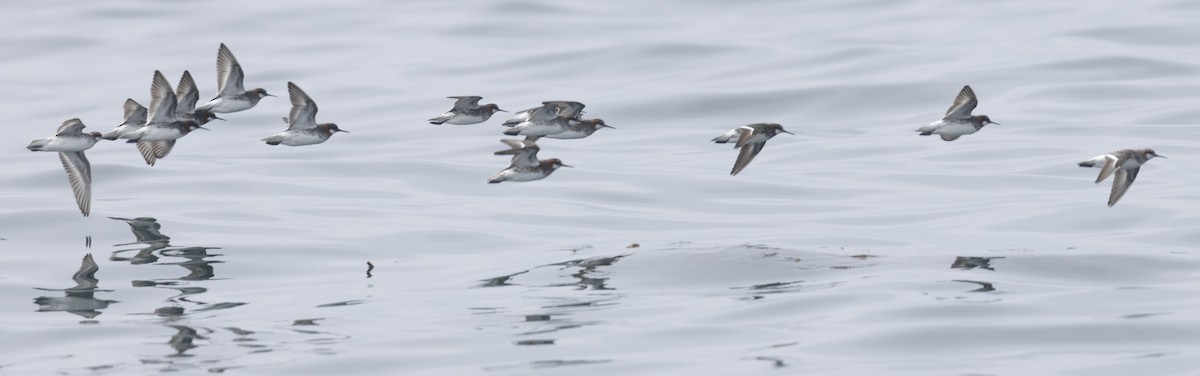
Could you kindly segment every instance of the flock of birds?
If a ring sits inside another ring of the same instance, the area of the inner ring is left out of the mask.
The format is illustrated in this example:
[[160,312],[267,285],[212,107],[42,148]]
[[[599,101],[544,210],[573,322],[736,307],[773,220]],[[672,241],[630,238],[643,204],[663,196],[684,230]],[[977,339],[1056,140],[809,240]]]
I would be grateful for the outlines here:
[[[238,112],[252,108],[263,98],[272,95],[262,88],[244,89],[242,68],[226,45],[220,44],[217,57],[217,95],[207,103],[198,106],[199,91],[189,72],[185,70],[174,92],[160,70],[154,72],[149,109],[129,98],[124,105],[124,122],[108,133],[84,132],[85,125],[77,118],[65,121],[51,138],[31,141],[28,150],[58,152],[81,212],[85,217],[90,214],[91,188],[91,166],[84,153],[102,139],[111,140],[124,139],[135,145],[147,164],[152,166],[170,153],[177,140],[213,120],[225,120],[215,114]],[[509,136],[526,136],[522,139],[501,139],[510,148],[493,153],[512,156],[508,167],[487,179],[488,183],[533,181],[545,178],[561,167],[570,167],[557,158],[539,160],[537,154],[541,150],[537,143],[541,138],[562,139],[586,138],[601,128],[613,128],[600,119],[582,119],[584,104],[572,101],[544,101],[541,106],[518,112],[501,124],[509,128],[502,132]],[[293,82],[287,82],[291,106],[290,114],[283,119],[288,129],[262,139],[268,145],[303,146],[324,143],[335,133],[346,132],[333,123],[316,123],[317,104]],[[1101,168],[1096,184],[1114,175],[1108,202],[1110,208],[1124,195],[1137,176],[1141,166],[1152,158],[1163,157],[1151,149],[1121,149],[1080,162],[1078,166]],[[970,86],[964,86],[942,119],[916,130],[921,136],[938,135],[945,141],[954,141],[962,136],[976,133],[986,125],[997,124],[985,115],[971,115],[979,101]],[[757,123],[738,127],[710,140],[720,144],[733,142],[739,153],[730,174],[737,175],[762,151],[767,141],[781,133],[794,134],[775,123]],[[429,120],[432,124],[470,125],[486,122],[497,112],[506,112],[493,103],[479,105],[480,96],[454,96],[456,102],[450,110]]]
[[[501,124],[509,128],[502,133],[511,136],[525,135],[525,140],[507,139],[500,140],[511,148],[495,152],[496,155],[513,155],[509,167],[488,178],[487,183],[499,183],[505,181],[522,182],[543,179],[560,167],[572,167],[555,158],[540,161],[536,156],[540,148],[536,143],[540,138],[575,139],[588,137],[602,127],[613,128],[600,119],[582,119],[584,104],[573,101],[544,101],[541,106],[521,111]],[[430,123],[437,125],[444,124],[467,125],[485,122],[496,112],[506,112],[494,104],[479,105],[480,96],[457,96],[448,98],[457,99],[452,109],[436,117],[429,119]]]

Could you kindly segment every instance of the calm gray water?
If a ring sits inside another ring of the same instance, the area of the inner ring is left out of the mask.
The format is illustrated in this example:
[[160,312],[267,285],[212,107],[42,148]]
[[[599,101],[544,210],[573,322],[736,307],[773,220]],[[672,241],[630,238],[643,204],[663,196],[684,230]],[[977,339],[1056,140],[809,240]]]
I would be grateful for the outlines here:
[[[132,374],[221,372],[250,375],[409,374],[434,375],[752,375],[756,374],[1065,375],[1195,374],[1200,367],[1200,221],[1197,158],[1200,153],[1200,4],[1193,1],[1003,2],[840,1],[836,2],[572,1],[457,2],[179,2],[10,3],[0,15],[0,108],[6,134],[0,146],[0,374]],[[56,156],[23,150],[29,140],[49,136],[63,120],[78,116],[94,131],[118,125],[127,96],[146,104],[154,69],[174,80],[190,69],[206,100],[215,90],[214,54],[224,41],[246,69],[246,85],[284,96],[288,80],[302,86],[322,108],[317,118],[350,130],[316,147],[269,147],[258,140],[282,129],[287,98],[271,98],[181,140],[170,156],[149,168],[130,145],[106,141],[87,152],[94,170],[92,217],[80,217]],[[483,180],[506,166],[498,118],[476,126],[432,126],[423,121],[451,107],[450,95],[480,95],[512,112],[555,98],[584,101],[589,115],[614,125],[585,140],[544,140],[542,154],[575,166],[540,182],[488,185]],[[1114,149],[1151,147],[1169,158],[1153,160],[1118,206],[1105,207],[1109,186],[1074,163]],[[938,119],[963,84],[971,84],[982,100],[976,112],[1002,123],[951,143],[914,134],[913,129]],[[780,136],[737,178],[727,175],[737,152],[707,140],[737,125],[777,121],[798,134]],[[73,276],[90,253],[98,270]]]

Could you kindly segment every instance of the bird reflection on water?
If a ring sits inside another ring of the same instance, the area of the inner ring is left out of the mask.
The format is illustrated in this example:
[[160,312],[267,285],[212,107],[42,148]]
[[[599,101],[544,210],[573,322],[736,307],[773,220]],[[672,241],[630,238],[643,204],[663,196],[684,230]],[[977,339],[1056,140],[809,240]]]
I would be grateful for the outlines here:
[[62,289],[37,289],[44,291],[60,291],[66,294],[62,297],[41,296],[34,299],[35,304],[39,305],[38,312],[58,312],[63,311],[78,315],[88,319],[94,318],[100,315],[102,310],[118,301],[98,299],[93,295],[97,292],[112,291],[98,289],[98,280],[95,275],[99,268],[90,252],[83,257],[80,269],[71,277],[77,284],[73,287]]

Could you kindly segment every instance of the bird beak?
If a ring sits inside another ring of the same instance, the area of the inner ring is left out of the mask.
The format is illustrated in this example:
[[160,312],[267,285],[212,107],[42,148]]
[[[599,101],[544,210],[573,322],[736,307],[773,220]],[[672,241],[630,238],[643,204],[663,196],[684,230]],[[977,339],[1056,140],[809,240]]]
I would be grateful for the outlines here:
[[989,121],[988,125],[989,124],[1002,125],[1002,124],[994,122]]
[[277,97],[276,95],[268,94],[264,94],[265,96],[276,97]]
[[608,125],[602,124],[598,125],[601,127],[603,127],[615,129],[617,128]]
[[795,135],[795,134],[789,131],[783,130],[781,130],[781,132],[786,133],[793,135]]
[[1158,155],[1156,155],[1156,157],[1164,158],[1168,158],[1166,156]]
[[340,129],[336,132],[338,132],[351,133],[349,132],[344,130],[340,130]]
[[573,166],[569,165],[562,164],[559,166],[564,167],[568,167],[573,168]]
[[213,119],[218,120],[226,121],[225,120],[225,119],[217,117],[214,114]]
[[497,108],[496,111],[501,112],[508,112],[508,111]]

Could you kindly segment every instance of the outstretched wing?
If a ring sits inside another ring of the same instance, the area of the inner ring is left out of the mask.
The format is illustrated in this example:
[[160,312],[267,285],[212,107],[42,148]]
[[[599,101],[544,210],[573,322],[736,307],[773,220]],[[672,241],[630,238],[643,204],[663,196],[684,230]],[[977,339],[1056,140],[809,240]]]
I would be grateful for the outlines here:
[[1108,203],[1109,207],[1113,206],[1127,191],[1134,181],[1140,168],[1136,168],[1132,169],[1120,169],[1116,171],[1112,187],[1110,193],[1110,197]]
[[91,175],[90,164],[83,152],[59,152],[60,161],[61,161],[66,172],[78,206],[84,216],[88,216],[90,212],[91,186]]
[[454,111],[461,111],[475,109],[479,107],[478,102],[483,98],[478,96],[453,96],[447,98],[455,99],[457,100],[454,105],[453,108]]
[[752,138],[759,133],[764,129],[761,124],[754,124],[738,127],[739,137],[735,145],[735,147],[741,148],[742,147],[749,143]]
[[1098,183],[1106,179],[1116,171],[1118,166],[1124,164],[1124,158],[1120,158],[1112,154],[1108,154],[1104,156],[1104,164],[1095,182]]
[[742,146],[740,149],[739,155],[731,172],[731,175],[736,175],[746,167],[761,151],[765,147],[765,142],[761,143],[755,143]]
[[124,104],[124,123],[145,123],[147,119],[147,109],[139,103],[129,97]]
[[500,141],[510,146],[511,149],[504,150],[495,152],[496,155],[513,155],[510,167],[534,167],[539,165],[537,158],[537,153],[540,149],[534,141],[510,139],[505,139]]
[[175,112],[177,104],[175,95],[168,82],[160,71],[155,71],[154,77],[151,88],[151,103],[148,111],[150,115],[147,120],[147,124],[169,123],[177,119]]
[[176,113],[180,116],[194,110],[199,99],[199,92],[193,79],[189,71],[185,70],[176,89],[177,102]]
[[85,126],[79,118],[74,118],[64,121],[61,126],[57,129],[56,136],[73,135],[80,135]]
[[243,85],[244,74],[240,65],[228,47],[222,43],[219,48],[217,62],[217,89],[218,93],[217,97],[224,97],[240,95],[245,91]]
[[969,85],[963,87],[946,113],[943,119],[970,119],[972,110],[977,106],[978,102],[975,94]]
[[155,165],[157,159],[163,158],[169,154],[175,144],[175,140],[168,140],[166,141],[138,141],[136,145],[139,152],[143,157],[147,164],[151,166]]
[[317,105],[303,90],[293,83],[289,81],[288,85],[289,95],[292,106],[288,121],[289,125],[288,130],[301,129],[309,129],[316,128],[315,116],[318,110]]

